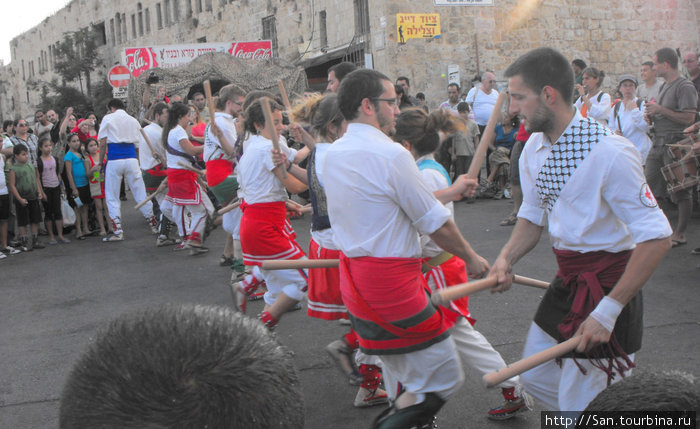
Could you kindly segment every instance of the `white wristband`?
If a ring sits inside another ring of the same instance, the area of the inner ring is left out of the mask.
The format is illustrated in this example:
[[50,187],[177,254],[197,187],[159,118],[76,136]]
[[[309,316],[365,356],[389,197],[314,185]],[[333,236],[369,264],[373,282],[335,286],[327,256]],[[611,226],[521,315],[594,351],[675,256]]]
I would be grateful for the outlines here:
[[601,324],[604,328],[610,332],[612,332],[617,318],[621,312],[624,306],[620,303],[612,298],[605,296],[590,315],[592,317]]

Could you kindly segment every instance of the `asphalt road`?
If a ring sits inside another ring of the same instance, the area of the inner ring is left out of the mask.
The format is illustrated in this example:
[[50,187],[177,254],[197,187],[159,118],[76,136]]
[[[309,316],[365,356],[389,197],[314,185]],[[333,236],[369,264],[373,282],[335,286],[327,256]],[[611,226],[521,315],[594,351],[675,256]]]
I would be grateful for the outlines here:
[[[118,243],[102,243],[96,238],[46,248],[0,260],[0,428],[57,428],[60,392],[72,364],[98,330],[119,314],[139,308],[166,303],[193,303],[232,306],[228,285],[230,270],[217,266],[224,240],[221,230],[214,231],[208,243],[212,250],[206,255],[193,257],[164,248],[155,248],[155,241],[130,201],[123,204],[126,241]],[[687,245],[672,249],[644,289],[645,311],[644,347],[637,355],[638,370],[679,370],[697,377],[700,330],[697,293],[700,258],[689,253],[692,248],[700,246],[700,220],[692,219]],[[351,429],[367,427],[382,408],[356,409],[352,404],[357,388],[347,384],[325,352],[323,347],[346,332],[344,326],[307,317],[304,310],[287,314],[277,329],[278,339],[295,352],[295,363],[301,378],[306,410],[306,427],[312,429],[328,428]],[[509,363],[519,359],[527,329],[542,294],[541,290],[515,285],[508,293],[494,295],[484,292],[471,298],[470,307],[477,326]],[[539,408],[506,422],[492,422],[486,419],[486,410],[502,403],[499,391],[485,389],[467,368],[468,381],[439,413],[440,428],[540,428]],[[509,200],[456,204],[456,220],[463,233],[479,253],[492,262],[513,228],[497,225],[513,208]],[[538,246],[516,266],[516,273],[545,280],[554,277],[556,269],[548,238],[545,234]],[[303,248],[308,244],[309,216],[293,222]],[[252,302],[247,313],[253,315],[260,313],[262,302]]]

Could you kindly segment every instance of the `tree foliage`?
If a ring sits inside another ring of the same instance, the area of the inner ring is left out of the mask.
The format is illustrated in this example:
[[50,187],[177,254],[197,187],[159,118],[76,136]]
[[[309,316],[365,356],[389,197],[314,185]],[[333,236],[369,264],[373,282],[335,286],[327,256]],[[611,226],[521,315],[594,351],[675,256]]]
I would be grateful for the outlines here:
[[[64,85],[68,82],[78,80],[80,91],[84,93],[83,88],[87,90],[87,96],[91,97],[91,79],[90,74],[101,62],[97,48],[96,39],[94,31],[88,28],[84,28],[74,32],[65,33],[65,38],[56,46],[56,60],[54,65],[57,73],[61,76]],[[83,85],[83,77],[85,80],[85,85]]]

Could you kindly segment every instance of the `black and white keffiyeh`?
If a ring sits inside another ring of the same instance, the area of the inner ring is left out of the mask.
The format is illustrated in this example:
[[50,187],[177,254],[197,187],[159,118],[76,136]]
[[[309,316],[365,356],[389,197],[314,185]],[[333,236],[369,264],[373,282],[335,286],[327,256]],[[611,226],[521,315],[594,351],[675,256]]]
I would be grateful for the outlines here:
[[536,185],[540,201],[540,207],[550,212],[557,201],[562,190],[570,177],[592,149],[598,142],[600,137],[612,135],[612,133],[608,128],[591,118],[582,118],[578,124],[571,125],[553,146],[552,150],[538,174]]

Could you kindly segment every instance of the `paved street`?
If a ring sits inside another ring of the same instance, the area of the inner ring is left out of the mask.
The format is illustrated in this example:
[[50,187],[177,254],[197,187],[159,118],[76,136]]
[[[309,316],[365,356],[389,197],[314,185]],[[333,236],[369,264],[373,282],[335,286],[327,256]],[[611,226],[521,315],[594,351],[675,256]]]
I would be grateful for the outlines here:
[[[95,238],[10,257],[0,261],[1,296],[0,327],[0,428],[57,428],[60,391],[73,362],[101,327],[120,313],[162,303],[196,303],[228,306],[232,304],[228,286],[230,270],[217,266],[224,240],[221,230],[215,230],[208,244],[212,250],[208,255],[195,257],[173,252],[171,248],[156,248],[145,223],[132,208],[134,204],[131,198],[123,204],[126,241],[119,243],[103,243]],[[693,218],[688,237],[688,245],[673,249],[644,289],[645,307],[645,332],[643,349],[636,356],[640,370],[681,370],[699,377],[700,335],[698,285],[700,257],[688,254],[692,248],[700,246],[700,220]],[[347,384],[324,351],[324,346],[346,332],[344,326],[307,317],[304,310],[286,315],[277,330],[278,339],[295,352],[295,363],[300,373],[306,409],[306,427],[312,429],[332,428],[349,429],[367,428],[382,407],[360,410],[351,406],[357,388]],[[484,292],[473,297],[470,302],[471,311],[478,321],[476,325],[508,362],[518,361],[528,326],[542,294],[540,290],[516,285],[507,293],[494,295]],[[496,423],[486,419],[486,410],[501,404],[501,395],[495,390],[486,390],[467,368],[468,381],[440,412],[440,428],[540,428],[539,413],[527,413],[513,421]],[[477,251],[492,262],[513,228],[497,225],[512,209],[511,200],[489,201],[474,204],[456,203],[457,223]],[[545,234],[536,249],[516,266],[516,273],[549,281],[556,270],[548,239]],[[303,247],[308,245],[309,215],[293,223]],[[249,304],[249,314],[256,315],[262,307],[261,301]]]

